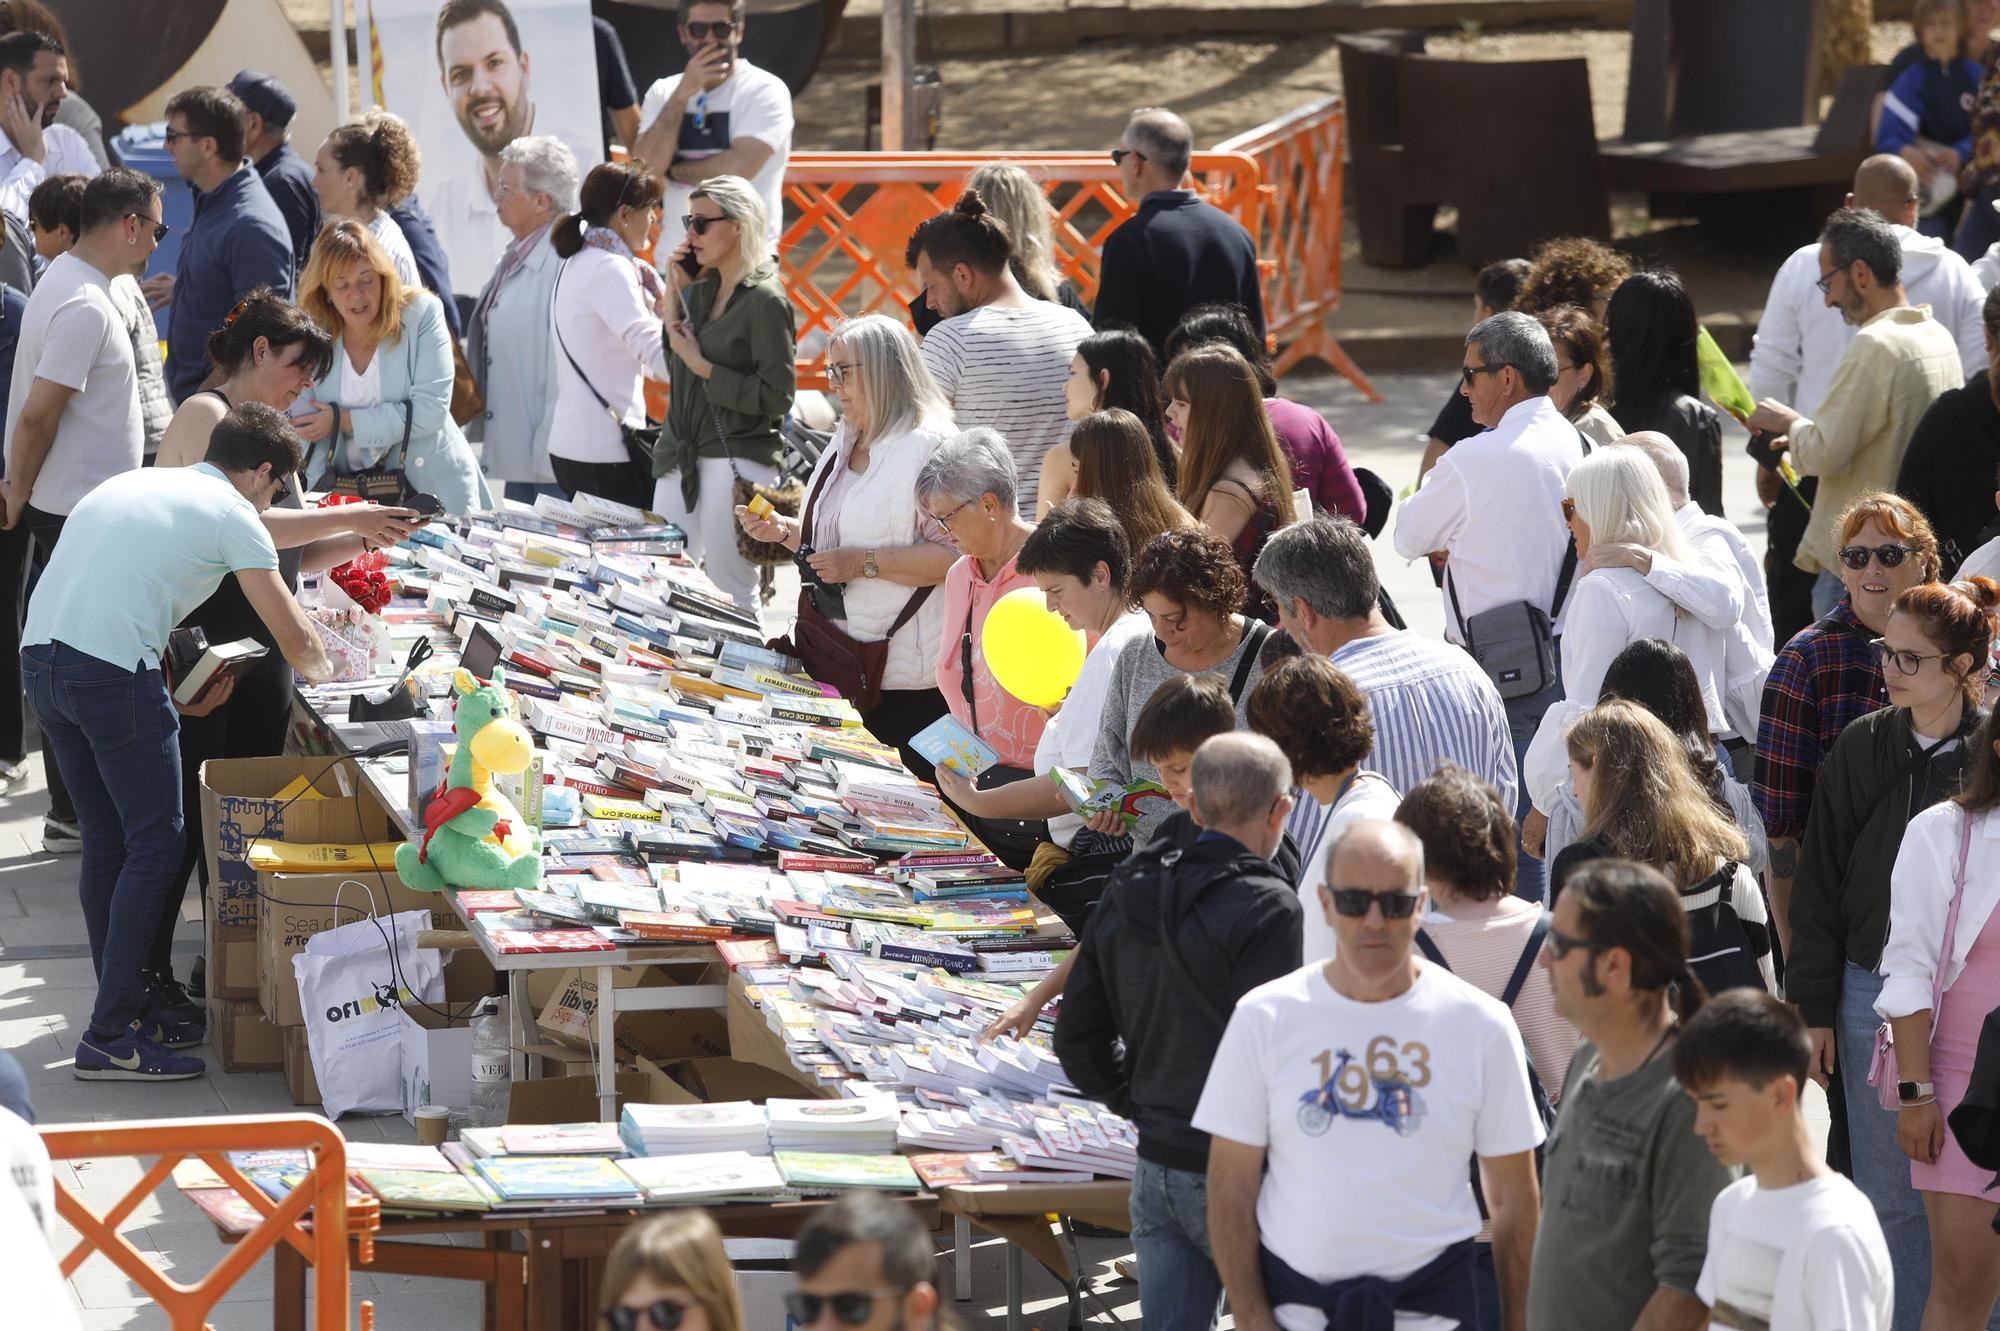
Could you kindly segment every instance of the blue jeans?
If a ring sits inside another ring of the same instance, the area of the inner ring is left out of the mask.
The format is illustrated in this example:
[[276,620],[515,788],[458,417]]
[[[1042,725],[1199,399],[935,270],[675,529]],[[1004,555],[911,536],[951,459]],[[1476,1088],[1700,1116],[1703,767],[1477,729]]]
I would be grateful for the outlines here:
[[1523,771],[1525,755],[1538,731],[1545,713],[1564,696],[1560,676],[1560,646],[1558,642],[1556,659],[1556,681],[1538,693],[1504,700],[1516,760],[1517,782],[1517,880],[1514,895],[1538,903],[1546,898],[1546,864],[1531,856],[1519,842],[1519,829],[1532,805]]
[[48,746],[71,793],[82,835],[78,888],[99,987],[90,1027],[99,1037],[114,1037],[145,1015],[146,990],[141,976],[161,913],[174,892],[184,843],[177,718],[159,669],[129,670],[59,644],[42,643],[22,649],[22,680]]
[[1217,1326],[1224,1286],[1214,1264],[1207,1231],[1205,1174],[1172,1169],[1140,1158],[1136,1165],[1130,1196],[1131,1235],[1138,1260],[1142,1322],[1147,1331],[1210,1331]]
[[1911,1184],[1910,1160],[1896,1141],[1896,1115],[1883,1109],[1866,1077],[1880,1020],[1872,1008],[1884,984],[1879,975],[1850,963],[1845,968],[1837,1009],[1836,1054],[1845,1094],[1853,1180],[1876,1211],[1890,1255],[1894,1279],[1895,1327],[1900,1331],[1915,1331],[1920,1322],[1928,1291],[1931,1263],[1928,1223],[1921,1198]]

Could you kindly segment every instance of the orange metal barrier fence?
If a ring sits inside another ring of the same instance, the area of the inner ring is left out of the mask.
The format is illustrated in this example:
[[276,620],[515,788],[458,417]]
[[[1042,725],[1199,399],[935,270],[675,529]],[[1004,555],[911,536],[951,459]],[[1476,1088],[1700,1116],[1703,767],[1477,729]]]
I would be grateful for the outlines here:
[[1343,100],[1334,95],[1216,145],[1218,152],[1246,153],[1257,161],[1270,204],[1262,213],[1263,227],[1251,227],[1266,265],[1266,311],[1268,328],[1281,349],[1275,367],[1280,376],[1307,356],[1323,358],[1373,401],[1383,399],[1330,333],[1326,323],[1341,302],[1341,265],[1343,154],[1346,125]]
[[[361,1261],[370,1260],[373,1233],[379,1226],[379,1204],[373,1199],[348,1203],[345,1141],[332,1123],[316,1115],[286,1114],[42,1127],[38,1130],[52,1159],[158,1156],[132,1191],[100,1216],[58,1177],[55,1185],[57,1214],[79,1232],[80,1241],[61,1261],[62,1276],[68,1278],[94,1253],[101,1253],[166,1312],[175,1331],[201,1331],[219,1300],[279,1242],[290,1244],[314,1269],[312,1293],[315,1331],[346,1331],[349,1326],[349,1237],[358,1236]],[[200,1280],[190,1285],[169,1279],[117,1229],[190,1156],[202,1161],[265,1217]],[[311,1170],[283,1201],[275,1201],[243,1177],[226,1156],[232,1150],[302,1150],[310,1152]],[[362,1331],[372,1325],[372,1304],[362,1303]],[[310,1229],[299,1223],[309,1208],[314,1212]]]

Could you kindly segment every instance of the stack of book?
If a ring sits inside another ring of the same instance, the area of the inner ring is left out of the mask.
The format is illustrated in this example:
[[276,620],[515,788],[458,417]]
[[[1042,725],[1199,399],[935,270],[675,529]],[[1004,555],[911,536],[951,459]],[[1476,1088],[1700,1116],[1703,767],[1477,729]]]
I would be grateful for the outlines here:
[[772,1148],[777,1151],[827,1152],[872,1154],[893,1152],[900,1109],[892,1095],[874,1095],[852,1099],[832,1100],[771,1098],[765,1106],[769,1116],[769,1135]]
[[648,1202],[658,1204],[753,1200],[785,1195],[789,1185],[771,1156],[741,1150],[633,1157],[618,1161],[619,1167],[643,1193]]
[[844,1190],[866,1188],[885,1190],[919,1191],[923,1184],[904,1156],[780,1150],[773,1157],[788,1186],[809,1190]]
[[717,1152],[768,1155],[771,1151],[765,1107],[748,1102],[722,1102],[709,1104],[673,1105],[627,1104],[623,1110],[616,1134],[626,1149],[638,1156],[675,1156]]

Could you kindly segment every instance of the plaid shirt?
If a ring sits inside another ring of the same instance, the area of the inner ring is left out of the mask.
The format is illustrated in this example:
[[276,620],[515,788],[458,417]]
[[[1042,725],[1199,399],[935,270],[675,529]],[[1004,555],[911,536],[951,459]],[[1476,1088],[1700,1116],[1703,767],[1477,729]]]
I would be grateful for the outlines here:
[[1841,732],[1854,720],[1888,705],[1881,668],[1870,644],[1874,635],[1857,621],[1845,599],[1827,617],[1801,631],[1779,652],[1768,677],[1762,700],[1753,799],[1770,839],[1802,837],[1822,762]]

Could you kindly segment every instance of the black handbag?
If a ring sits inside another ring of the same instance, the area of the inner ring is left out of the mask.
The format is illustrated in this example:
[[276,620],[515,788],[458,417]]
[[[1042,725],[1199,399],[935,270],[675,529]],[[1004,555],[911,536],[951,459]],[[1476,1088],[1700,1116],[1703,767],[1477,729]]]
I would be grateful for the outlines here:
[[[629,462],[650,480],[653,474],[655,452],[660,438],[661,426],[650,422],[644,427],[631,426],[597,389],[567,348],[561,332],[559,320],[552,320],[558,344],[571,368],[618,428]],[[560,287],[560,283],[567,266],[566,260],[557,278],[551,298],[552,308]]]
[[[409,482],[405,467],[413,420],[413,402],[406,400],[402,403],[405,420],[402,437],[393,466],[379,465],[356,471],[347,471],[344,467],[344,436],[337,430],[330,436],[328,468],[314,485],[316,489],[325,493],[345,495],[388,506],[401,506],[416,492]],[[333,407],[338,418],[339,404],[328,403]]]

